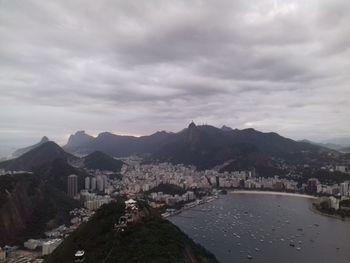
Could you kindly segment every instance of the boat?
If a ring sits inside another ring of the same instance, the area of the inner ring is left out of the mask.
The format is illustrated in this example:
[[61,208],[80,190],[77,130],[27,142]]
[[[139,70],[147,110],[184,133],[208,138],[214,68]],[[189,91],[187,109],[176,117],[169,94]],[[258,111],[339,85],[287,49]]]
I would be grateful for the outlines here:
[[74,262],[81,263],[79,262],[84,262],[85,260],[85,251],[83,250],[79,250],[75,253],[74,258]]
[[250,255],[247,255],[247,258],[250,260],[254,258]]

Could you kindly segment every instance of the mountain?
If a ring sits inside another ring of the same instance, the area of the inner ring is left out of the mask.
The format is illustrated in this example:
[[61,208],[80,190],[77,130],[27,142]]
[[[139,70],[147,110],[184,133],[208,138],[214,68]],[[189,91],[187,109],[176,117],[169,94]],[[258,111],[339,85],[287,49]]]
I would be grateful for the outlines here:
[[65,193],[66,193],[67,189],[67,177],[72,174],[77,175],[78,179],[78,189],[84,189],[84,181],[85,177],[89,176],[84,170],[76,168],[70,165],[66,160],[58,158],[44,164],[33,169],[34,173],[39,175],[41,180],[46,182],[57,189]]
[[95,169],[112,171],[116,172],[120,172],[121,168],[122,167],[124,163],[109,156],[100,151],[96,151],[83,158],[85,159],[84,160],[84,166],[89,169]]
[[59,146],[55,143],[51,141],[48,141],[29,151],[17,158],[0,163],[0,168],[4,168],[8,170],[18,170],[33,171],[37,167],[39,167],[47,163],[49,163],[57,159],[61,159],[67,161],[72,160],[77,158],[66,152]]
[[85,145],[87,145],[94,140],[94,137],[85,133],[85,131],[77,131],[75,134],[71,135],[70,136],[67,143],[67,144],[62,148],[68,152],[75,153],[85,153],[86,149],[85,150]]
[[[95,151],[100,151],[115,157],[124,157],[134,155],[139,155],[148,154],[159,148],[172,134],[164,131],[160,131],[148,136],[134,137],[136,136],[129,136],[117,135],[107,132],[100,133],[96,138],[89,135],[83,134],[79,132],[74,135],[71,135],[69,140],[67,144],[62,148],[71,153],[86,154],[91,153]],[[80,136],[75,136],[78,134]]]
[[338,137],[336,138],[331,138],[322,142],[324,144],[329,144],[340,145],[342,149],[343,148],[346,147],[350,147],[350,137]]
[[80,206],[79,202],[67,197],[65,193],[59,190],[51,184],[46,182],[36,174],[18,174],[16,175],[6,175],[0,176],[0,247],[6,245],[21,244],[29,238],[36,238],[42,236],[43,232],[49,228],[69,223],[69,211],[74,208]]
[[[215,167],[224,163],[234,161],[239,163],[246,162],[245,166],[253,166],[259,163],[269,166],[271,159],[282,159],[291,163],[308,162],[321,152],[329,151],[326,148],[306,142],[298,142],[281,136],[274,132],[267,133],[261,132],[250,128],[241,130],[237,129],[232,129],[226,126],[219,128],[208,125],[202,125],[198,126],[192,122],[188,127],[177,133],[169,133],[164,131],[155,133],[149,136],[136,137],[116,135],[106,132],[100,134],[95,138],[81,145],[75,149],[78,152],[92,153],[97,150],[116,157],[121,157],[133,155],[139,155],[145,157],[149,161],[153,161],[177,163],[182,163],[188,165],[194,165],[201,169],[207,169]],[[67,143],[71,144],[74,137]]]
[[350,153],[350,147],[347,147],[339,149],[340,152],[345,153]]
[[170,142],[166,144],[159,150],[152,155],[155,160],[163,162],[181,163],[190,165],[191,164],[196,166],[200,169],[209,169],[228,161],[240,159],[246,161],[250,161],[250,165],[254,165],[260,161],[265,161],[269,158],[280,158],[291,161],[300,161],[303,157],[303,152],[317,152],[322,150],[322,148],[305,142],[297,142],[274,133],[265,133],[251,129],[225,131],[208,125],[197,126],[192,122],[188,128],[175,135]]
[[221,130],[226,131],[232,131],[233,129],[232,128],[225,125],[224,124],[221,128]]
[[41,141],[31,146],[25,147],[26,148],[21,148],[15,151],[12,155],[12,156],[17,158],[18,157],[31,150],[38,147],[39,146],[49,141],[49,140],[45,135],[41,140]]
[[139,204],[142,215],[141,219],[137,222],[129,223],[124,232],[117,232],[113,226],[124,212],[124,204],[120,201],[117,203],[111,203],[100,208],[89,221],[83,224],[67,238],[59,246],[54,252],[45,259],[44,263],[74,262],[74,253],[80,249],[84,249],[86,254],[84,262],[88,263],[103,262],[107,263],[116,262],[141,262],[148,263],[159,262],[176,263],[180,262],[191,263],[204,262],[208,263],[213,262],[218,262],[212,254],[199,245],[195,243],[188,237],[177,227],[167,220],[162,219],[157,213],[144,204]]
[[20,170],[31,171],[31,173],[8,175],[0,176],[0,246],[7,244],[17,244],[22,242],[29,237],[33,238],[41,236],[44,231],[61,224],[69,222],[69,211],[76,207],[80,207],[80,203],[70,198],[66,195],[67,187],[67,177],[71,174],[76,174],[78,177],[78,189],[82,189],[84,184],[84,179],[87,175],[84,171],[71,166],[68,162],[77,158],[67,153],[54,142],[49,141],[35,148],[15,159],[0,163],[0,167],[10,170]]
[[305,139],[300,141],[301,142],[307,143],[319,146],[324,148],[328,148],[329,149],[338,151],[339,150],[344,147],[340,146],[342,145],[331,143],[323,143],[315,142],[308,140]]

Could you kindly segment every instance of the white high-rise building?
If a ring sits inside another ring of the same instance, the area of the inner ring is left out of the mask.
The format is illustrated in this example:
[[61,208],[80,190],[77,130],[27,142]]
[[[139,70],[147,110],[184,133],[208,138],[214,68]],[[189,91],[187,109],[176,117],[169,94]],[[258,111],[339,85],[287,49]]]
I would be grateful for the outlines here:
[[54,239],[43,243],[42,250],[42,255],[48,255],[52,253],[62,241],[62,239]]
[[104,181],[102,177],[101,176],[97,176],[96,183],[97,181],[97,190],[99,191],[103,191],[104,189]]
[[340,184],[340,192],[341,196],[349,196],[349,181],[346,181]]
[[92,177],[91,182],[91,190],[96,190],[96,186],[97,182],[96,184],[96,178],[94,177]]
[[85,189],[88,190],[90,189],[90,177],[86,177],[85,180]]

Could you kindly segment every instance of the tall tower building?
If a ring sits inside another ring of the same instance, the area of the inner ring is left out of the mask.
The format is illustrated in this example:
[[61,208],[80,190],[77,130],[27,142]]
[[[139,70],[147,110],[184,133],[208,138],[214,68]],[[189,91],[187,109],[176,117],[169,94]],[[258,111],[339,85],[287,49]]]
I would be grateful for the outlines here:
[[102,192],[104,189],[104,181],[102,177],[101,176],[97,176],[96,183],[97,181],[97,187],[98,191]]
[[91,190],[94,190],[92,191],[96,190],[96,179],[97,178],[93,177],[91,179]]
[[90,189],[90,177],[86,177],[85,180],[85,189],[88,190]]
[[68,176],[68,185],[67,192],[68,196],[73,197],[73,198],[77,195],[78,191],[78,179],[77,175],[73,174]]

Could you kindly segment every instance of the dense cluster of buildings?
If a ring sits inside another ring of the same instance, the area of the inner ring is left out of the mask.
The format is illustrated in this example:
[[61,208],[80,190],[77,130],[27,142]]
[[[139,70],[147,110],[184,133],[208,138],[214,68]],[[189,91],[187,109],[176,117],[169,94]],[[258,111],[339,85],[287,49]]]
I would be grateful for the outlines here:
[[[46,238],[38,240],[30,239],[25,242],[24,246],[27,250],[40,251],[41,255],[49,255],[60,243],[66,237],[83,222],[88,220],[99,207],[117,198],[121,195],[132,196],[142,195],[146,192],[150,206],[157,207],[165,205],[171,207],[180,203],[189,205],[208,201],[204,198],[199,201],[194,189],[203,189],[209,192],[217,188],[234,189],[248,189],[299,192],[330,196],[327,200],[331,207],[339,208],[339,202],[345,198],[350,198],[350,181],[346,181],[340,184],[328,185],[321,184],[315,177],[302,184],[297,182],[294,177],[284,178],[277,176],[264,178],[256,176],[254,170],[248,171],[237,171],[220,173],[216,170],[197,171],[194,166],[174,165],[169,163],[153,164],[145,164],[132,159],[125,160],[126,164],[122,167],[121,176],[111,176],[111,171],[87,170],[89,175],[84,178],[83,186],[79,188],[79,176],[72,174],[67,177],[67,195],[81,201],[87,209],[76,209],[71,212],[72,219],[70,227],[62,226],[46,233]],[[134,200],[129,199],[126,208],[125,214],[121,217],[116,225],[118,229],[131,220],[135,220],[140,214]],[[184,194],[169,194],[158,191],[152,192],[152,189],[162,184],[169,184],[179,186]],[[347,167],[337,166],[334,170],[348,172]],[[0,249],[0,260],[7,255]],[[7,172],[0,170],[0,175]]]
[[308,180],[307,188],[308,192],[313,194],[333,196],[344,197],[350,197],[350,179],[349,181],[345,181],[339,184],[335,184],[329,185],[321,184],[319,180],[316,178],[312,178]]
[[69,212],[72,218],[69,226],[62,225],[56,228],[49,231],[45,232],[45,237],[38,239],[29,239],[23,243],[24,250],[20,249],[17,247],[6,247],[3,249],[0,248],[0,262],[6,259],[6,262],[42,262],[40,257],[48,255],[52,253],[66,237],[68,237],[74,230],[78,228],[81,223],[88,221],[93,214],[90,210],[82,208],[77,208]]
[[81,190],[80,195],[80,200],[83,202],[85,207],[90,210],[96,210],[104,204],[106,204],[112,201],[112,198],[108,195],[99,195],[96,193],[90,192],[87,190]]
[[157,203],[164,203],[167,205],[172,206],[178,203],[184,203],[193,201],[197,198],[196,197],[193,191],[187,191],[187,192],[181,195],[176,194],[174,195],[167,194],[163,194],[163,192],[154,192],[150,193],[148,197],[151,201],[150,205],[154,207],[157,207]]

